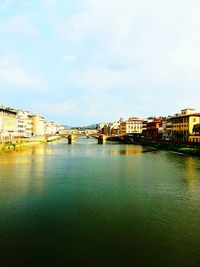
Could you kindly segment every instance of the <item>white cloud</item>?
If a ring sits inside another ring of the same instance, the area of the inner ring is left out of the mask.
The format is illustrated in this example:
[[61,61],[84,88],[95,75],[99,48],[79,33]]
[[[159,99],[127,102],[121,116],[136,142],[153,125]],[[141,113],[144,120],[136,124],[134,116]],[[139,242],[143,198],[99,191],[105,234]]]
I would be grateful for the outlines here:
[[[148,1],[120,0],[88,0],[82,2],[87,4],[87,9],[75,15],[69,19],[57,20],[57,30],[60,34],[60,38],[64,38],[66,45],[74,46],[75,54],[78,54],[80,69],[83,68],[79,76],[81,81],[85,82],[86,86],[90,85],[99,89],[99,84],[106,87],[112,86],[122,81],[129,85],[141,83],[147,86],[153,86],[158,83],[161,89],[167,83],[185,87],[190,84],[195,92],[200,85],[199,75],[200,69],[200,2],[196,0],[189,1],[183,0],[161,2],[157,0]],[[115,71],[116,66],[122,66],[121,70]],[[132,72],[132,76],[126,74]]]
[[53,115],[57,115],[64,116],[69,114],[73,112],[78,110],[78,108],[76,104],[70,101],[63,101],[65,102],[53,103],[54,104],[48,103],[43,103],[38,106],[38,109],[42,112],[46,114]]
[[1,83],[13,85],[18,87],[21,86],[26,87],[24,86],[31,87],[35,87],[37,90],[37,88],[40,84],[40,82],[34,77],[28,74],[21,69],[12,67],[12,68],[5,69],[0,67],[0,77]]
[[[104,118],[116,115],[128,116],[132,114],[146,116],[150,113],[160,115],[172,114],[187,106],[199,109],[200,65],[200,2],[196,0],[179,0],[175,1],[169,0],[165,2],[156,0],[149,1],[145,0],[138,1],[134,0],[83,0],[88,6],[81,12],[76,14],[70,18],[56,19],[56,29],[60,39],[66,47],[66,51],[70,47],[76,59],[76,68],[66,75],[66,79],[72,81],[80,90],[91,91],[91,96],[85,111],[89,118]],[[120,94],[123,89],[124,95],[121,101],[115,98],[115,94]],[[115,109],[120,106],[120,110]]]
[[18,55],[9,55],[2,58],[0,58],[0,84],[3,88],[4,86],[8,87],[8,86],[17,90],[21,87],[23,87],[20,89],[26,89],[24,88],[35,90],[40,90],[44,87],[44,83],[41,81],[42,80],[34,75],[30,74],[17,64],[19,58]]
[[[124,114],[128,116],[135,113],[139,116],[145,113],[162,112],[170,113],[177,112],[183,106],[195,107],[199,105],[200,69],[200,2],[196,0],[170,0],[166,1],[154,0],[76,0],[75,4],[81,2],[83,9],[75,13],[76,7],[68,1],[54,0],[37,0],[47,9],[41,8],[38,13],[34,13],[39,7],[32,2],[33,11],[24,4],[22,8],[27,8],[30,17],[18,15],[8,19],[1,20],[0,27],[1,40],[7,34],[12,37],[24,36],[28,38],[32,36],[38,36],[38,31],[33,24],[39,25],[42,35],[37,40],[41,51],[38,51],[38,64],[33,64],[25,69],[17,62],[9,60],[9,64],[0,65],[0,83],[4,83],[31,88],[40,87],[41,81],[26,69],[37,67],[51,84],[51,88],[58,88],[59,95],[49,95],[49,99],[54,100],[57,104],[44,104],[44,110],[53,116],[54,112],[59,116],[72,113],[79,117],[86,113],[88,118],[112,117]],[[15,51],[15,47],[1,41],[3,45],[7,45],[8,49],[1,49],[9,52],[10,47]],[[20,52],[26,62],[27,50]],[[63,95],[63,102],[57,101]],[[35,61],[30,57],[27,62]],[[74,103],[83,103],[78,106]],[[72,102],[68,100],[69,94]]]
[[45,7],[48,8],[52,8],[56,6],[57,3],[58,5],[59,0],[40,0],[41,4]]
[[68,63],[75,63],[76,58],[75,57],[74,55],[66,54],[63,56],[64,61],[66,61]]
[[115,70],[99,66],[101,67],[95,67],[92,69],[85,70],[81,71],[82,70],[76,70],[71,72],[67,75],[66,79],[74,82],[78,87],[91,92],[100,93],[112,90],[116,88],[124,88],[128,91],[130,90],[134,90],[135,87],[140,88],[142,88],[146,85],[137,80],[137,73],[134,73],[128,69],[129,70]]
[[2,20],[0,23],[0,34],[3,35],[10,35],[12,38],[12,35],[17,36],[21,36],[30,38],[34,38],[39,36],[39,33],[36,27],[29,22],[28,18],[24,15],[15,15],[17,16],[10,17],[5,20]]
[[14,0],[6,0],[2,1],[2,3],[0,5],[0,11],[3,11],[4,12],[12,5],[13,1]]

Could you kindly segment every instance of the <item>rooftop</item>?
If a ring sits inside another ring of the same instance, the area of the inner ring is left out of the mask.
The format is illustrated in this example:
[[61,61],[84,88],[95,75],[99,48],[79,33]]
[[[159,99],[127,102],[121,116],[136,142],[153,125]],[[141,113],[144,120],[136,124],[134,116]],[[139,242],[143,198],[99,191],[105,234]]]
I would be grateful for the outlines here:
[[17,112],[15,111],[7,108],[1,107],[0,106],[0,111],[3,111],[11,114],[15,114],[16,116]]

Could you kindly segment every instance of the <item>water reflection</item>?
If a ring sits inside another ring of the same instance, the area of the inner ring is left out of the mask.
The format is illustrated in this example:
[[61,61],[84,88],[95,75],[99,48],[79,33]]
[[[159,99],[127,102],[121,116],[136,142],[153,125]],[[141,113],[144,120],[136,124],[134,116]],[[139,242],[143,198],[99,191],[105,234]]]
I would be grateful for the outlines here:
[[186,173],[186,182],[189,189],[193,191],[200,187],[200,170],[198,166],[199,166],[197,159],[191,157],[187,157],[185,161],[185,170],[184,170]]
[[167,158],[170,162],[179,172],[179,176],[182,177],[183,180],[185,185],[189,191],[194,192],[198,191],[199,194],[200,192],[199,193],[200,185],[200,159],[198,158],[193,157],[181,154],[175,153],[169,153],[165,152],[165,154]]
[[[175,154],[167,151],[157,151],[139,146],[127,145],[95,145],[96,140],[80,140],[76,145],[68,145],[66,141],[57,143],[20,150],[0,155],[0,211],[1,223],[0,250],[4,250],[7,259],[13,257],[13,262],[19,261],[19,266],[23,266],[25,258],[30,262],[37,260],[36,266],[42,265],[40,261],[43,255],[48,255],[50,247],[54,259],[72,260],[72,264],[64,264],[71,266],[82,266],[82,261],[89,262],[92,256],[93,266],[185,266],[189,267],[197,266],[200,261],[199,249],[200,245],[200,234],[199,230],[200,220],[200,168],[200,160]],[[53,263],[46,256],[44,266]],[[5,257],[1,259],[2,266],[6,266]],[[131,261],[136,258],[136,265]],[[33,253],[40,257],[32,257]]]
[[35,146],[31,148],[24,148],[13,151],[8,153],[4,153],[0,155],[0,196],[5,198],[14,196],[23,197],[29,194],[32,189],[37,195],[41,195],[43,190],[44,182],[44,177],[45,177],[44,173],[45,165],[44,167],[45,159],[44,155],[52,154],[52,151],[48,149],[43,144],[39,146]]
[[[145,148],[139,145],[123,145],[119,145],[119,149],[115,149],[105,150],[105,153],[111,155],[128,155],[126,156],[131,155],[135,155],[144,153],[149,152],[156,152],[157,150],[153,148]],[[120,146],[121,146],[122,149],[120,149]]]

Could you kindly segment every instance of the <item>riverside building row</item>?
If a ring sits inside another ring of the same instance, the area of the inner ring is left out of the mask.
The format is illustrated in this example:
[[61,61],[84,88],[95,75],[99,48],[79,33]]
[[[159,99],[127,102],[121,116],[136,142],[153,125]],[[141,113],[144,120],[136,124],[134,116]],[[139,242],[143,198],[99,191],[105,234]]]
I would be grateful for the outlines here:
[[3,139],[24,138],[30,138],[36,136],[50,135],[58,133],[63,133],[64,131],[64,126],[54,122],[45,120],[44,117],[41,116],[28,111],[10,109],[2,106],[0,106],[0,139],[5,140]]
[[111,135],[111,134],[120,135],[130,135],[144,138],[152,140],[162,140],[180,142],[196,142],[200,143],[200,113],[196,112],[196,110],[189,108],[182,110],[178,113],[173,116],[169,116],[165,118],[139,119],[141,118],[132,117],[127,120],[120,119],[120,120],[116,122],[104,124],[99,124],[98,129],[100,133]]

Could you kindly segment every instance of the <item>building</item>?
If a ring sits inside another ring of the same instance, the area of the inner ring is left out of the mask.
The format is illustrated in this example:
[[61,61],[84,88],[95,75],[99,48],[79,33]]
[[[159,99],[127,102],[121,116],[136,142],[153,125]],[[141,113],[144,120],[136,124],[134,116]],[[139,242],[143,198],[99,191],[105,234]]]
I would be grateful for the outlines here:
[[32,114],[28,111],[18,110],[17,113],[17,137],[32,137],[33,135],[33,119]]
[[142,134],[143,126],[143,121],[145,120],[134,117],[131,117],[133,118],[130,118],[126,121],[121,121],[120,124],[120,131],[121,135],[130,134]]
[[45,133],[45,129],[44,125],[45,127],[44,118],[42,116],[38,115],[32,115],[33,125],[33,136],[43,136]]
[[102,133],[105,125],[105,123],[99,123],[97,126],[97,131],[98,133]]
[[147,123],[151,121],[149,120],[144,120],[142,124],[142,134],[145,138],[146,137],[147,127]]
[[33,135],[33,118],[31,113],[29,113],[27,114],[26,123],[26,136],[28,137],[32,137]]
[[65,129],[64,125],[58,124],[56,126],[56,133],[60,134],[64,134],[65,130]]
[[55,129],[54,123],[49,121],[44,121],[44,128],[45,134],[50,135],[55,134],[56,130]]
[[193,131],[192,135],[189,135],[189,142],[196,142],[200,143],[200,124],[196,124],[195,126],[194,124]]
[[172,140],[172,121],[170,115],[166,120],[166,128],[164,129],[163,136],[163,140]]
[[158,132],[159,137],[163,140],[169,140],[169,133],[168,128],[169,130],[168,126],[169,127],[167,119],[163,118],[162,121],[162,125],[163,126],[159,127]]
[[118,121],[114,122],[109,125],[110,129],[110,134],[115,135],[119,135],[120,133],[120,123],[121,122]]
[[188,141],[190,136],[193,134],[193,127],[198,124],[200,123],[200,113],[197,113],[194,109],[186,108],[188,109],[183,109],[180,114],[176,114],[175,116],[171,117],[170,121],[172,122],[172,140],[177,141]]
[[10,139],[15,137],[16,136],[17,128],[17,122],[16,115],[17,115],[16,111],[14,111],[8,108],[5,108],[1,106],[0,109],[0,139]]
[[102,129],[101,128],[101,133],[107,135],[109,134],[109,127],[107,122],[106,125],[105,123]]
[[151,120],[146,123],[146,138],[154,140],[161,139],[162,139],[163,132],[162,123],[163,125],[163,120],[159,118],[156,118]]
[[25,115],[23,111],[17,111],[16,120],[17,118],[17,131],[16,136],[19,137],[25,137],[26,133],[26,128]]
[[114,121],[116,122],[112,122],[107,125],[107,134],[110,135],[119,135],[120,133],[120,121]]
[[2,105],[0,105],[0,139],[21,138],[30,138],[34,136],[43,136],[46,134],[60,134],[65,133],[65,126],[58,123],[50,121],[45,121],[43,117],[41,116],[28,111],[20,110],[15,110],[11,108],[6,108]]
[[65,129],[64,125],[62,125],[52,121],[44,121],[44,134],[49,135],[59,134],[63,134],[65,133]]

